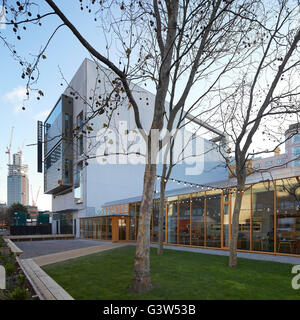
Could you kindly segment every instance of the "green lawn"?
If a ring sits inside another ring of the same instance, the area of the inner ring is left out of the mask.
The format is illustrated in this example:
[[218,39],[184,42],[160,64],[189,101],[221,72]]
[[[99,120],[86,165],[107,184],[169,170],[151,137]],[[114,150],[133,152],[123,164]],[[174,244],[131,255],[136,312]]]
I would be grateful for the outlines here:
[[138,295],[130,292],[126,289],[131,285],[133,273],[133,262],[135,247],[129,246],[46,266],[42,268],[76,299],[105,299],[109,300],[118,299],[236,299],[300,299],[300,290],[293,290],[291,286],[291,280],[293,276],[291,272],[292,265],[243,259],[239,259],[239,266],[235,269],[227,268],[228,257],[170,250],[165,250],[162,257],[156,256],[156,249],[151,248],[151,269],[152,281],[156,286],[154,290]]

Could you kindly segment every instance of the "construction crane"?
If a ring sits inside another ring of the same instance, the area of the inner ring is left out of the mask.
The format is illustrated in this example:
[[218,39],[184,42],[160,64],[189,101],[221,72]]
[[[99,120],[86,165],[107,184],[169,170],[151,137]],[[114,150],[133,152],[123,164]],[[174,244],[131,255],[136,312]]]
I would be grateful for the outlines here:
[[33,193],[32,185],[30,185],[31,190],[32,202],[32,206],[34,206],[34,202]]
[[11,163],[11,148],[12,144],[13,134],[14,127],[13,126],[11,130],[10,141],[9,146],[7,146],[6,154],[8,154],[8,165],[12,164]]
[[36,196],[35,203],[37,206],[37,203],[40,191],[41,187],[40,185]]
[[24,146],[25,140],[24,138],[21,148],[20,147],[18,152],[22,157],[22,153]]
[[35,200],[34,199],[32,187],[32,186],[31,184],[31,188],[32,200],[32,206],[36,206],[37,205],[37,201],[39,196],[41,186],[39,186],[39,188],[37,192]]

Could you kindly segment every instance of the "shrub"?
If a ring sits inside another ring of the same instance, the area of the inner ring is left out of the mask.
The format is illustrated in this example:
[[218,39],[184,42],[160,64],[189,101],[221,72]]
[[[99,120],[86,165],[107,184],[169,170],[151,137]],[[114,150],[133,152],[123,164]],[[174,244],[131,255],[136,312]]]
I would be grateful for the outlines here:
[[27,289],[25,288],[18,288],[18,287],[14,289],[11,294],[10,297],[13,300],[25,300],[29,297],[29,293]]
[[5,255],[1,255],[0,258],[1,265],[2,264],[5,266],[8,262],[9,260],[7,256]]
[[7,263],[5,266],[5,268],[7,276],[13,276],[14,274],[15,269],[15,265],[12,263]]
[[0,236],[0,247],[4,247],[5,246],[5,242],[2,236]]
[[26,278],[24,274],[18,274],[17,280],[17,284],[19,287],[23,287],[25,283]]

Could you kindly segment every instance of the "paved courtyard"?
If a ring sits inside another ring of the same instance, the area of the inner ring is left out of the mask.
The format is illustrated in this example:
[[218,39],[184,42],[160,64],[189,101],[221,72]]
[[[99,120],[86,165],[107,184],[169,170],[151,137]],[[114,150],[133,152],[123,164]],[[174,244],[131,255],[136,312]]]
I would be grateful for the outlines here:
[[[86,254],[91,254],[94,250],[96,253],[99,249],[101,252],[101,248],[92,249],[92,247],[98,246],[98,247],[103,245],[105,247],[112,243],[107,241],[103,241],[79,239],[71,240],[55,240],[33,241],[19,241],[15,243],[24,252],[22,256],[23,259],[33,258],[73,250],[77,250],[80,252],[84,252],[79,249],[87,248],[91,248],[86,250]],[[257,260],[270,261],[291,264],[300,264],[300,257],[293,257],[287,256],[273,255],[254,253],[238,252],[238,257],[243,258]],[[167,249],[188,251],[198,253],[210,254],[215,255],[223,255],[228,256],[230,252],[223,250],[219,250],[199,248],[172,246],[163,246]],[[136,245],[133,243],[127,243],[127,245]],[[151,246],[156,247],[156,244],[152,244]]]
[[16,242],[16,245],[24,252],[22,255],[22,259],[26,259],[56,253],[90,247],[109,244],[111,242],[97,241],[93,240],[75,239],[70,240],[55,240],[33,241],[24,241]]

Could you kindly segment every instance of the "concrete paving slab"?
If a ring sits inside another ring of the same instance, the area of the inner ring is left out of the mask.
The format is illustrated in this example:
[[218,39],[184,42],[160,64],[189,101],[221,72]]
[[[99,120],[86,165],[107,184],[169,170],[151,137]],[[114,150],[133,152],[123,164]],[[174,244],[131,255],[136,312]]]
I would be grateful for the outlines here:
[[38,266],[42,266],[51,264],[68,260],[73,259],[84,256],[101,252],[129,245],[126,243],[111,243],[113,244],[108,244],[104,245],[104,244],[98,246],[94,246],[86,248],[83,248],[56,253],[33,258],[33,260]]
[[45,255],[77,249],[108,244],[112,242],[92,240],[78,239],[72,239],[70,240],[53,240],[31,241],[22,241],[16,242],[17,247],[23,251],[22,258],[25,259],[32,258],[40,256]]

